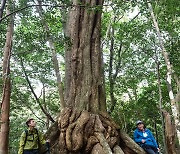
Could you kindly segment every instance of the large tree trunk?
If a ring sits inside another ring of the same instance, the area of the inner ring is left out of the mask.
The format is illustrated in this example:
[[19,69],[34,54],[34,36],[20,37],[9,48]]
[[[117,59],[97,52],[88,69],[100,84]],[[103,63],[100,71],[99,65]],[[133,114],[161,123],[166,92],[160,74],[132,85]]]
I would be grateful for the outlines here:
[[[1,122],[0,129],[0,154],[8,154],[8,150],[9,134],[9,121],[10,103],[11,88],[10,75],[10,58],[11,54],[12,42],[13,29],[14,25],[12,17],[11,16],[7,31],[6,36],[6,42],[4,47],[3,70],[3,92],[1,106],[1,114],[0,118]],[[10,11],[7,8],[7,13],[8,15]]]
[[173,92],[172,83],[172,77],[173,71],[171,63],[167,52],[164,46],[162,38],[157,21],[156,20],[152,7],[150,2],[148,2],[148,6],[150,11],[153,22],[154,25],[156,30],[159,41],[159,44],[161,48],[162,54],[164,58],[166,64],[167,70],[167,80],[166,78],[167,84],[169,95],[171,106],[171,108],[173,116],[175,123],[178,141],[180,142],[180,127],[179,114],[179,110],[178,103],[177,103]]
[[[55,122],[53,129],[53,133],[50,136],[52,147],[52,154],[84,154],[88,153],[95,154],[141,154],[145,153],[137,144],[124,133],[120,132],[119,128],[109,116],[106,110],[106,102],[103,71],[102,58],[102,52],[100,48],[100,42],[101,14],[102,10],[103,0],[95,1],[97,0],[89,0],[83,1],[73,0],[73,8],[71,8],[67,24],[66,35],[67,42],[66,47],[66,68],[65,99],[65,107],[62,111],[58,121],[59,130],[56,129],[57,125]],[[57,139],[57,135],[59,135],[59,140]],[[90,7],[81,7],[83,6],[81,5]]]
[[96,10],[101,9],[94,7],[98,5],[102,5],[102,0],[98,1],[98,2],[94,0],[90,1],[85,1],[87,2],[82,1],[82,4],[87,4],[95,8],[86,8],[78,6],[79,1],[73,0],[73,5],[77,5],[72,8],[70,12],[66,31],[66,35],[68,44],[67,43],[66,62],[66,82],[65,89],[66,87],[65,95],[66,105],[75,107],[82,110],[85,109],[89,111],[95,112],[102,111],[106,111],[105,97],[104,86],[104,82],[102,64],[102,53],[100,47],[100,39],[101,17],[101,12]]

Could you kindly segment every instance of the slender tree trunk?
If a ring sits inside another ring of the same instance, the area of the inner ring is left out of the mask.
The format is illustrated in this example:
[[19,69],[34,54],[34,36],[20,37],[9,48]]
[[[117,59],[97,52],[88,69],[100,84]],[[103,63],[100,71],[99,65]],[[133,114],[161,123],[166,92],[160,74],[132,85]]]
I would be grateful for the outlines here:
[[174,73],[174,78],[177,84],[177,88],[178,90],[176,91],[180,91],[180,81],[177,75]]
[[158,24],[154,15],[154,13],[151,5],[148,1],[148,6],[150,11],[153,22],[154,25],[158,36],[159,42],[161,48],[162,54],[164,58],[166,64],[167,70],[167,83],[169,95],[171,106],[171,108],[173,116],[175,122],[176,130],[179,143],[180,141],[180,126],[179,115],[178,104],[176,104],[176,103],[173,91],[172,84],[171,85],[172,79],[172,72],[173,74],[172,68],[168,54],[164,46],[161,34],[159,28]]
[[175,97],[175,101],[179,104],[178,109],[180,108],[180,81],[177,75],[174,73],[174,78],[177,84],[177,93]]
[[0,13],[0,20],[2,18],[4,9],[5,8],[6,0],[1,0]]
[[59,69],[59,65],[57,57],[57,53],[55,49],[54,43],[51,37],[50,30],[48,25],[43,16],[43,9],[41,5],[42,5],[42,1],[37,0],[39,5],[38,7],[38,11],[41,18],[41,21],[44,26],[44,29],[45,31],[48,35],[47,39],[49,43],[50,48],[52,52],[52,58],[53,62],[56,75],[57,80],[58,90],[60,98],[61,109],[62,108],[66,107],[65,106],[64,99],[63,89],[63,86],[61,78],[61,75]]
[[115,81],[113,79],[113,72],[112,74],[113,70],[113,66],[114,54],[114,29],[112,26],[111,31],[111,41],[110,50],[110,54],[109,69],[109,78],[110,92],[111,104],[110,113],[113,112],[115,106],[117,101],[114,95],[114,87]]
[[[1,118],[0,136],[0,154],[8,154],[9,135],[9,122],[10,104],[11,87],[10,74],[10,61],[12,45],[13,30],[14,26],[13,20],[11,17],[10,20],[7,31],[6,36],[6,42],[4,47],[3,64],[3,92],[1,106],[1,113],[0,120]],[[8,8],[7,9],[7,14],[11,13],[10,12]]]
[[[46,111],[47,112],[48,112],[46,102],[46,95],[45,86],[43,82],[43,92],[42,90],[43,96],[43,100],[44,108]],[[46,117],[46,125],[47,131],[49,128],[49,121],[50,123],[49,117]]]
[[[110,91],[111,105],[110,109],[110,113],[113,112],[114,109],[116,105],[117,101],[114,95],[114,87],[118,73],[119,73],[121,62],[122,44],[123,43],[121,43],[117,52],[118,61],[117,65],[113,67],[114,55],[115,54],[114,47],[114,33],[115,31],[113,27],[111,27],[111,31],[109,32],[110,34],[111,39],[110,50],[110,54],[109,69],[109,77]],[[114,23],[116,18],[114,16],[113,21]],[[115,69],[115,73],[112,72],[114,71]],[[114,68],[114,70],[112,69]]]
[[161,86],[160,71],[160,67],[159,69],[160,65],[160,64],[158,60],[156,60],[157,70],[158,85],[159,95],[159,106],[161,114],[161,118],[162,130],[163,142],[164,150],[165,154],[167,154],[167,148],[165,138],[165,130],[164,127],[165,129],[164,123],[164,119],[162,109],[162,93]]

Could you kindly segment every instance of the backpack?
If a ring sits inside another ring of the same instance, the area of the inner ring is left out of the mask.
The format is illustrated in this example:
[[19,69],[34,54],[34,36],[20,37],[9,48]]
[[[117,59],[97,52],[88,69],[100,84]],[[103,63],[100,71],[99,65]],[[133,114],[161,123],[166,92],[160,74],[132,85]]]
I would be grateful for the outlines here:
[[[49,154],[49,147],[43,146],[42,146],[40,142],[38,130],[35,128],[37,136],[38,136],[38,148],[39,154]],[[27,141],[28,131],[26,128],[25,132],[26,136],[25,135],[24,145],[23,145],[24,147]]]

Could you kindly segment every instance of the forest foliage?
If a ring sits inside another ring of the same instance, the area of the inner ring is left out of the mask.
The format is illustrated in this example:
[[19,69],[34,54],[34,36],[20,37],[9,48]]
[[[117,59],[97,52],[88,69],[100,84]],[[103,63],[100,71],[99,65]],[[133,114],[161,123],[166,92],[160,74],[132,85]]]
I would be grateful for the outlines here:
[[[157,61],[160,65],[160,71],[162,94],[163,98],[162,107],[171,113],[171,109],[166,82],[166,75],[167,69],[162,55],[157,36],[146,2],[141,0],[133,1],[126,1],[112,0],[110,1],[105,1],[103,8],[101,34],[104,63],[104,69],[107,103],[108,111],[121,128],[132,137],[133,132],[136,126],[135,122],[140,119],[143,120],[156,136],[161,149],[163,149],[162,126],[159,105],[159,96],[157,76]],[[47,6],[43,6],[44,12],[43,16],[50,28],[50,33],[44,32],[44,26],[35,6],[29,7],[17,12],[14,19],[15,24],[14,28],[12,53],[11,60],[11,72],[12,88],[10,114],[10,153],[16,153],[20,135],[25,128],[26,130],[25,122],[27,118],[34,117],[38,122],[38,127],[45,132],[51,124],[47,119],[46,115],[41,111],[40,103],[55,121],[61,109],[60,105],[55,73],[52,58],[52,54],[47,39],[50,35],[54,43],[56,51],[63,84],[65,76],[64,74],[65,68],[64,60],[65,44],[68,40],[64,34],[64,29],[68,9],[72,7],[70,1],[57,0],[46,1],[41,1]],[[174,0],[164,0],[162,1],[152,1],[152,6],[162,34],[165,47],[170,57],[170,61],[177,76],[180,76],[180,54],[179,49],[180,15],[179,6],[180,1]],[[8,21],[8,16],[0,24],[0,48],[3,52]],[[24,7],[37,4],[37,1],[23,0],[15,0],[11,12]],[[175,94],[179,89],[174,79],[172,84]],[[37,97],[33,94],[29,84],[28,79]],[[0,80],[0,87],[2,90],[2,77]],[[0,52],[1,61],[4,53]],[[2,74],[2,69],[0,66],[0,71]],[[3,95],[1,90],[0,96]]]

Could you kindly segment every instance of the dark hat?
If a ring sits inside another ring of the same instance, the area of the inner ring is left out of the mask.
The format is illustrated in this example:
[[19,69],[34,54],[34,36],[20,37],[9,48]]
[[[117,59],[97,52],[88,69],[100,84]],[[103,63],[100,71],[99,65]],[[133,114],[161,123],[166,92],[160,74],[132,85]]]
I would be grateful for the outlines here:
[[137,124],[135,125],[144,124],[143,121],[139,120],[135,123]]
[[28,125],[31,120],[35,120],[33,118],[28,118],[30,119],[27,119],[26,124],[28,127]]

